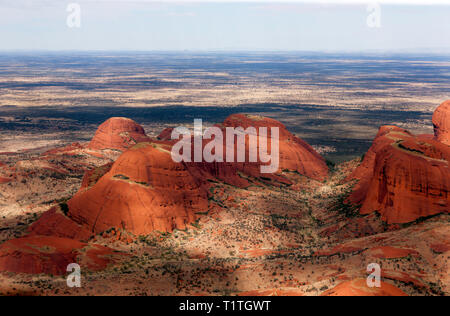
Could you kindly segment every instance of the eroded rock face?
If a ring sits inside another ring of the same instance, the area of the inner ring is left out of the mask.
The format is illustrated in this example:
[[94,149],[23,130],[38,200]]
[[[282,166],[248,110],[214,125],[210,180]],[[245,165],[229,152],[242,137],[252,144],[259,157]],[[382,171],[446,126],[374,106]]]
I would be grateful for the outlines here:
[[[49,235],[52,230],[56,236],[85,239],[112,228],[124,229],[136,235],[145,235],[155,231],[172,231],[176,229],[184,229],[186,225],[195,221],[199,214],[209,210],[208,193],[212,181],[220,181],[240,187],[250,186],[249,178],[253,178],[252,183],[264,182],[276,185],[288,185],[292,183],[280,173],[284,169],[292,170],[321,181],[327,175],[328,169],[323,159],[310,146],[288,132],[280,122],[266,118],[243,115],[232,115],[219,127],[226,131],[226,127],[270,127],[275,126],[280,128],[280,166],[278,172],[273,174],[261,174],[261,162],[186,162],[175,163],[170,153],[176,140],[168,140],[170,130],[166,131],[159,141],[139,143],[122,154],[114,164],[101,167],[86,173],[81,189],[67,204],[68,210],[66,215],[56,209],[45,214],[30,228],[34,234]],[[210,141],[204,140],[202,144],[202,148]],[[224,156],[228,149],[224,143]],[[195,147],[192,141],[191,151]],[[248,158],[248,141],[246,149]]]
[[109,264],[111,260],[106,258],[114,253],[111,249],[97,245],[89,245],[72,239],[42,236],[34,236],[9,240],[0,246],[0,271],[7,272],[38,274],[42,273],[56,275],[66,274],[67,266],[71,263],[79,263],[84,262],[83,266],[91,270],[97,270],[104,269]]
[[432,140],[415,137],[397,141],[382,148],[376,154],[373,176],[369,184],[369,189],[361,209],[362,215],[375,211],[379,212],[387,223],[406,223],[414,221],[420,218],[450,211],[450,170],[449,166],[450,156],[450,148],[443,144]]
[[[223,139],[223,162],[206,162],[203,158],[203,162],[194,162],[186,164],[197,177],[205,179],[219,180],[228,184],[240,187],[246,187],[250,185],[248,177],[256,179],[261,182],[279,186],[293,184],[281,173],[285,171],[295,172],[322,182],[328,174],[328,168],[323,158],[308,144],[288,132],[283,124],[273,119],[259,116],[240,114],[232,114],[223,123],[214,125],[222,131]],[[272,153],[272,141],[270,137],[271,127],[279,127],[279,164],[274,163],[275,169],[268,172],[262,166],[267,167],[272,164],[272,157],[269,158],[269,162],[263,162],[259,153],[261,142],[267,144],[267,155]],[[242,153],[238,145],[238,136],[234,135],[234,146],[227,141],[230,132],[228,128],[238,129],[240,126],[245,132],[249,132],[248,127],[256,128],[252,133],[245,135],[244,161],[239,162],[238,155]],[[257,157],[256,161],[250,161],[250,137],[257,135],[259,139],[256,149]],[[165,130],[159,137],[162,141],[166,139],[168,144],[174,144],[175,140],[170,140],[169,130]],[[267,137],[260,135],[259,127],[267,127]],[[230,151],[234,152],[232,162],[228,162],[227,155]],[[209,144],[210,140],[203,139],[202,150]],[[190,158],[194,157],[194,145],[192,145]],[[192,137],[191,144],[195,143]]]
[[450,209],[450,166],[450,147],[445,142],[447,141],[449,100],[438,107],[433,117],[433,122],[436,134],[434,138],[429,135],[423,135],[415,136],[403,129],[393,126],[385,126],[381,127],[378,134],[360,166],[346,179],[358,181],[349,199],[353,204],[361,204],[361,214],[367,214],[375,211],[381,214],[383,220],[389,223],[406,223],[441,213],[448,213]]
[[[69,238],[84,241],[88,241],[93,234],[93,232],[86,227],[75,222],[65,214],[61,208],[56,205],[46,212],[34,223],[29,228],[30,236],[55,236],[65,238]],[[64,211],[67,212],[68,208]]]
[[173,129],[174,128],[166,128],[158,135],[157,139],[163,141],[169,141],[171,140],[171,136]]
[[109,119],[99,126],[95,135],[87,148],[95,150],[114,149],[123,151],[131,147],[140,142],[145,142],[151,140],[146,135],[144,130],[141,126],[131,119],[118,117],[114,117]]
[[450,146],[450,100],[447,100],[438,107],[434,113],[433,118],[433,123],[435,134],[436,139],[440,142],[449,146]]
[[395,126],[388,125],[380,127],[376,137],[361,163],[349,177],[345,181],[358,180],[349,199],[353,204],[362,204],[362,203],[366,197],[373,175],[377,153],[381,151],[385,146],[390,145],[400,140],[405,140],[414,136],[406,130]]
[[150,143],[142,143],[127,151],[115,162],[110,171],[103,176],[93,187],[86,191],[81,191],[72,198],[68,203],[69,208],[68,217],[94,233],[98,233],[113,227],[125,229],[137,235],[147,234],[155,230],[162,231],[171,231],[176,228],[184,229],[188,223],[195,221],[197,212],[204,212],[208,210],[208,203],[207,188],[201,180],[194,178],[184,164],[173,162],[170,153],[170,147],[162,144]]
[[88,189],[90,188],[97,183],[100,178],[104,176],[107,172],[109,172],[113,164],[114,163],[108,163],[104,165],[93,169],[86,172],[85,173],[83,177],[81,188],[80,190],[84,189]]
[[[286,170],[293,171],[319,181],[323,181],[328,176],[328,168],[323,158],[308,144],[288,131],[284,125],[280,122],[270,118],[260,116],[241,114],[232,114],[223,123],[217,126],[222,128],[226,134],[226,127],[232,127],[234,128],[241,127],[246,130],[249,127],[254,127],[259,132],[259,127],[268,127],[268,134],[270,137],[270,127],[278,127],[279,131],[279,164],[278,173]],[[271,142],[269,139],[268,144],[269,151]],[[248,145],[246,155],[248,158]]]

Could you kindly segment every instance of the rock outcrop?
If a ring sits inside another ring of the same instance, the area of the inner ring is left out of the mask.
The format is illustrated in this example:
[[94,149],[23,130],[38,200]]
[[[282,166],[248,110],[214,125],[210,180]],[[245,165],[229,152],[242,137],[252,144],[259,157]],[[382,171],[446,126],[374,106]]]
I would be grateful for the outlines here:
[[67,216],[68,207],[66,204],[63,211],[60,205],[53,207],[42,215],[42,216],[28,228],[30,236],[54,236],[79,240],[84,241],[88,241],[93,234],[92,230],[89,230],[87,226],[78,224]]
[[361,214],[367,214],[377,210],[385,221],[389,223],[406,223],[414,221],[420,218],[450,211],[450,170],[449,166],[450,156],[450,147],[435,141],[425,140],[418,138],[412,138],[396,142],[383,148],[377,153],[373,175],[367,194],[361,209]]
[[125,229],[137,235],[147,234],[155,230],[160,231],[171,231],[176,228],[183,229],[190,223],[196,220],[198,212],[204,212],[208,210],[208,201],[207,188],[201,179],[194,178],[184,164],[173,162],[170,153],[170,147],[162,144],[152,143],[141,143],[130,149],[121,156],[101,179],[87,191],[81,191],[72,198],[68,203],[69,210],[67,216],[93,233],[99,233],[112,227]]
[[82,184],[80,190],[87,189],[91,188],[94,185],[99,181],[101,177],[102,177],[108,172],[109,172],[113,164],[114,163],[108,163],[104,165],[93,169],[86,172],[85,173],[83,177]]
[[[276,127],[279,129],[279,166],[278,173],[288,170],[297,172],[302,175],[306,176],[319,181],[323,181],[328,176],[328,168],[324,159],[308,144],[288,131],[284,125],[280,122],[270,118],[255,115],[237,114],[232,114],[222,124],[216,125],[223,129],[226,136],[226,127],[232,127],[234,128],[241,127],[245,130],[249,127],[254,127],[258,132],[260,127],[268,127],[268,134],[270,138],[270,127]],[[270,139],[267,143],[270,151]],[[246,155],[248,158],[248,145]]]
[[146,135],[144,130],[141,126],[131,119],[119,117],[114,117],[109,119],[99,126],[93,138],[88,146],[89,149],[96,150],[113,149],[123,151],[141,142],[145,142],[151,140]]
[[[447,144],[435,140],[427,135],[415,136],[405,130],[392,126],[383,126],[380,130],[372,145],[361,164],[347,180],[355,179],[359,181],[356,185],[349,199],[353,203],[362,205],[360,212],[366,214],[376,211],[381,214],[383,220],[390,224],[395,223],[406,223],[441,213],[448,213],[450,209],[450,166],[450,148]],[[433,119],[437,131],[436,138],[445,141],[445,133],[446,127],[444,123],[449,107],[445,103],[437,109]]]
[[436,139],[440,142],[449,146],[450,146],[450,100],[447,100],[438,107],[434,113],[432,121],[433,121],[434,130]]
[[[109,164],[86,173],[81,189],[67,204],[65,215],[58,209],[51,210],[30,228],[33,234],[49,235],[52,230],[56,236],[85,239],[92,235],[98,234],[111,228],[124,229],[136,235],[145,235],[155,231],[167,232],[176,229],[183,229],[198,218],[198,213],[208,212],[209,206],[209,190],[211,183],[219,181],[240,187],[250,186],[249,178],[254,178],[254,183],[263,182],[284,185],[292,183],[280,173],[286,170],[294,171],[317,180],[323,180],[327,174],[328,169],[322,157],[315,152],[313,148],[287,131],[283,124],[272,119],[238,114],[230,116],[220,126],[226,134],[226,127],[280,127],[280,166],[275,174],[262,174],[260,169],[262,162],[186,162],[174,162],[171,155],[172,146],[177,142],[170,139],[171,130],[166,130],[159,141],[139,143],[122,154],[113,165]],[[203,140],[202,149],[210,141]],[[228,150],[224,142],[224,156]],[[247,140],[246,152],[247,158],[249,149]],[[191,142],[191,151],[195,143]],[[103,126],[98,130],[106,130]]]
[[174,128],[166,128],[158,135],[157,139],[163,141],[169,141],[171,140],[171,136],[173,129]]
[[0,271],[6,272],[37,274],[45,273],[46,274],[59,275],[66,274],[67,266],[72,263],[80,263],[82,266],[94,271],[104,269],[112,261],[108,257],[114,254],[114,251],[106,247],[83,243],[72,239],[42,236],[13,239],[4,243],[0,247]]
[[354,172],[347,177],[346,181],[356,180],[357,182],[349,199],[353,204],[362,204],[369,189],[369,186],[373,176],[376,158],[377,153],[381,151],[385,146],[393,144],[397,141],[407,139],[414,136],[406,130],[395,126],[386,125],[381,127],[380,128],[374,140],[372,145],[364,156],[364,158],[360,165],[356,168]]

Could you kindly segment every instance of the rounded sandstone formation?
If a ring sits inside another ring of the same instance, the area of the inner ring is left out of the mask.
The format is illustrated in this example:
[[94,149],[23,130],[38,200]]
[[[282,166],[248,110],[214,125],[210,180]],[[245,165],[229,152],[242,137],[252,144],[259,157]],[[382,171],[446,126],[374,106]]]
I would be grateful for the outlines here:
[[184,164],[173,162],[170,153],[170,146],[153,143],[141,143],[122,154],[112,167],[100,180],[87,191],[81,191],[72,198],[68,203],[69,208],[68,217],[94,233],[99,233],[113,227],[122,228],[137,235],[148,234],[153,231],[173,231],[173,229],[184,229],[187,224],[196,221],[196,212],[204,212],[208,210],[208,200],[207,189],[201,180],[193,177]]
[[375,165],[376,154],[380,151],[387,145],[391,145],[397,141],[407,139],[413,137],[411,133],[404,129],[390,125],[381,126],[374,140],[372,145],[364,156],[364,158],[360,165],[347,177],[346,181],[357,180],[357,182],[349,199],[353,204],[361,204],[364,200],[369,189],[369,185],[372,178]]
[[[290,133],[282,123],[276,120],[269,118],[260,116],[244,114],[232,114],[222,124],[217,125],[226,131],[227,126],[232,128],[242,127],[244,130],[250,127],[254,127],[259,135],[259,127],[267,127],[267,133],[270,138],[270,127],[277,127],[279,131],[279,165],[278,172],[285,171],[293,171],[319,181],[323,181],[328,176],[328,168],[325,161],[310,145],[294,135]],[[247,143],[246,152],[246,157],[248,157],[248,140]],[[267,141],[269,152],[271,140]]]
[[415,137],[410,137],[384,146],[376,154],[373,175],[368,186],[368,190],[361,209],[361,214],[367,214],[375,211],[379,212],[387,223],[406,223],[437,214],[449,212],[450,208],[450,170],[449,166],[450,158],[450,147],[436,141]]
[[[197,219],[197,213],[205,213],[209,207],[209,191],[210,183],[220,181],[240,187],[250,186],[249,178],[257,179],[252,184],[264,182],[274,185],[288,185],[292,183],[281,174],[262,174],[260,168],[262,162],[176,162],[172,159],[171,150],[176,141],[156,141],[137,144],[123,153],[113,165],[106,165],[86,173],[81,189],[67,204],[66,213],[55,209],[44,214],[40,220],[30,228],[34,234],[51,234],[52,230],[55,235],[86,240],[90,235],[94,235],[112,228],[124,229],[136,235],[145,235],[155,231],[165,232],[183,228]],[[271,119],[242,115],[234,115],[229,117],[221,127],[225,130],[227,126],[256,127],[268,127],[275,126],[280,128],[280,162],[279,171],[289,169],[319,180],[325,179],[328,170],[324,161],[311,147],[288,132],[280,122]],[[208,141],[203,140],[202,149]],[[248,155],[248,141],[245,151]],[[226,144],[224,144],[224,154],[226,154]],[[193,141],[190,148],[194,149]]]
[[435,136],[438,141],[449,146],[450,146],[450,100],[447,100],[438,107],[435,111],[432,119],[435,133]]
[[123,151],[140,142],[145,142],[151,140],[146,135],[144,130],[141,126],[131,119],[119,117],[114,117],[109,119],[99,126],[95,134],[88,147],[90,149],[96,150],[113,149]]

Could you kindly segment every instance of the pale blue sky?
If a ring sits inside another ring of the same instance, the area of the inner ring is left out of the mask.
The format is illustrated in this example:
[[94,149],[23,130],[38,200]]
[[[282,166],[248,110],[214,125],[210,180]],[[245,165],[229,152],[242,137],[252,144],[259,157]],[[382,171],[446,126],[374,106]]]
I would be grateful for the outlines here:
[[[237,2],[229,3],[187,3],[159,2],[139,0],[133,1],[103,0],[8,0],[0,0],[0,50],[220,50],[319,51],[363,51],[367,50],[402,51],[450,52],[450,5],[401,5],[381,4],[381,28],[368,28],[366,21],[368,15],[367,4],[282,3],[261,2],[241,3]],[[69,28],[66,24],[66,5],[72,2],[81,4],[81,28]],[[434,0],[438,2],[450,4],[450,0]],[[347,2],[360,2],[357,0],[347,0]]]

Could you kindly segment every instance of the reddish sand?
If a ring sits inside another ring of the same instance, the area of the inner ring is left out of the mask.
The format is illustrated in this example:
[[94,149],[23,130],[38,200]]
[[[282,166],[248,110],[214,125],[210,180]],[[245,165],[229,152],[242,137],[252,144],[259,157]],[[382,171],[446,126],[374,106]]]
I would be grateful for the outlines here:
[[275,254],[280,254],[288,251],[283,251],[271,249],[249,249],[247,250],[241,250],[242,255],[239,256],[242,257],[258,257]]
[[413,275],[400,271],[396,271],[384,269],[382,269],[381,274],[382,278],[398,281],[402,282],[406,284],[413,284],[415,287],[420,288],[428,288],[428,286],[426,285],[420,280],[417,278],[411,276]]
[[438,141],[450,146],[450,100],[447,100],[438,107],[434,113],[432,121],[434,126],[435,136]]
[[40,236],[38,237],[29,237],[14,239],[3,243],[0,247],[0,271],[5,271],[19,273],[24,273],[37,274],[44,273],[48,274],[59,275],[67,273],[66,269],[69,264],[84,261],[89,270],[100,270],[105,268],[110,261],[107,257],[113,254],[113,251],[105,247],[96,245],[90,245],[74,240],[64,238],[48,237]]
[[242,292],[238,293],[238,296],[303,296],[304,294],[303,292],[296,288],[271,288],[273,289],[257,290]]
[[380,247],[376,247],[372,248],[365,252],[367,254],[375,258],[386,259],[402,258],[411,255],[418,255],[418,252],[412,249],[408,249],[398,248],[387,246],[378,246]]
[[325,249],[317,251],[314,255],[315,256],[331,256],[336,255],[342,253],[349,253],[360,252],[364,250],[362,248],[349,245],[338,245],[330,249]]
[[440,254],[448,252],[450,249],[450,242],[446,242],[448,243],[434,243],[430,245],[430,248],[436,253]]
[[13,180],[10,178],[6,178],[0,177],[0,184],[5,184],[10,182]]
[[95,135],[88,146],[89,149],[99,150],[108,149],[115,149],[123,151],[140,142],[143,142],[151,140],[146,135],[144,129],[138,124],[132,120],[127,118],[113,117],[108,120],[99,126]]
[[366,283],[366,279],[354,279],[356,280],[347,281],[339,284],[335,287],[322,293],[322,296],[407,296],[404,292],[389,283],[381,282],[381,287],[368,287]]
[[85,147],[78,143],[73,143],[69,145],[64,147],[52,149],[47,151],[42,154],[43,156],[54,155],[63,154],[67,154],[74,151],[85,149],[83,148]]

